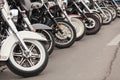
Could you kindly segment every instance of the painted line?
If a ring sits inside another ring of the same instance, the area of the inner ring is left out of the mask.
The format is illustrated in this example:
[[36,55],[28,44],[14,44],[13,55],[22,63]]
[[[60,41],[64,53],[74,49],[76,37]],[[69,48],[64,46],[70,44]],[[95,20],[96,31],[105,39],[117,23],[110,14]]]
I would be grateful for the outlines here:
[[108,46],[115,46],[119,44],[120,40],[120,34],[118,35],[111,41],[109,41],[111,42],[106,45]]

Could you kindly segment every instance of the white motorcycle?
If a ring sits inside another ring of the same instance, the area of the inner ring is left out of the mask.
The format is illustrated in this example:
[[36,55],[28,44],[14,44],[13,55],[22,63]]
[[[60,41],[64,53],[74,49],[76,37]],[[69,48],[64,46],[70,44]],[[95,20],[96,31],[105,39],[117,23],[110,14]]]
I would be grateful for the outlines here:
[[13,22],[12,18],[14,14],[11,10],[10,12],[9,6],[6,0],[0,0],[0,67],[6,65],[7,65],[10,70],[16,74],[24,77],[28,77],[37,75],[44,70],[47,65],[48,61],[48,53],[47,55],[46,50],[42,44],[42,42],[47,41],[47,39],[34,32],[26,31],[18,31],[16,28],[15,24]]

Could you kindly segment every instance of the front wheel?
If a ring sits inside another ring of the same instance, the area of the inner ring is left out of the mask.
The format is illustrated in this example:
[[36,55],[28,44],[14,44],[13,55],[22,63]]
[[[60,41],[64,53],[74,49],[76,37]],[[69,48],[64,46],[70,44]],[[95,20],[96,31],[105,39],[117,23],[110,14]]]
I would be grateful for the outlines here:
[[[112,14],[109,10],[110,9],[104,8],[102,8],[102,9],[104,13],[103,15],[101,12],[101,14],[103,18],[103,23],[104,25],[109,24],[111,23],[112,19],[113,19]],[[105,14],[105,15],[104,16],[104,14]]]
[[109,7],[111,6],[107,7],[110,11],[112,14],[113,20],[115,20],[117,16],[117,12],[115,8],[113,7]]
[[86,34],[89,35],[95,34],[98,33],[101,27],[99,19],[94,15],[90,14],[86,14],[87,18],[89,21],[88,21],[84,19],[83,20],[84,24],[85,22],[86,30]]
[[48,55],[45,48],[43,46],[39,41],[27,40],[25,40],[25,43],[29,50],[30,50],[29,54],[28,52],[25,52],[25,51],[19,42],[15,43],[12,47],[11,50],[11,54],[7,62],[7,65],[10,70],[16,74],[24,77],[29,77],[37,75],[43,71],[47,65],[48,61]]
[[[53,30],[54,37],[55,41],[55,46],[58,48],[67,48],[71,46],[72,46],[76,39],[76,32],[74,28],[71,24],[66,21],[62,19],[56,19],[56,21],[58,25],[58,27],[53,21],[49,22],[48,26],[49,25],[51,27],[55,29],[55,31]],[[57,32],[56,30],[57,28]]]

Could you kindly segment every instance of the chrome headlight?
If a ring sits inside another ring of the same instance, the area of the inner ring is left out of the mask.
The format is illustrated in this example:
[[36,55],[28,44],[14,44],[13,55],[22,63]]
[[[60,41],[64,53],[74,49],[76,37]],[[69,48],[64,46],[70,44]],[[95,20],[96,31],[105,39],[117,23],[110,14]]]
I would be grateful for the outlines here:
[[41,8],[43,5],[43,3],[37,2],[32,2],[31,7],[31,8],[36,9]]
[[11,9],[10,11],[10,15],[13,21],[13,22],[17,22],[18,18],[18,10],[16,9]]
[[56,5],[57,4],[53,1],[48,1],[48,6],[51,7]]

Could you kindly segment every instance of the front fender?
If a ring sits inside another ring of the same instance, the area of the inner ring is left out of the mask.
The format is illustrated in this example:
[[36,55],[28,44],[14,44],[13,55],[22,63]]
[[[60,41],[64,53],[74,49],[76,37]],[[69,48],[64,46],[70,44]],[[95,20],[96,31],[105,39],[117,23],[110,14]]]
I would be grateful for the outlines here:
[[101,13],[97,10],[93,10],[95,9],[91,10],[93,14],[94,13]]
[[52,30],[52,28],[44,24],[32,24],[33,28],[37,30]]
[[[3,43],[1,47],[0,56],[0,61],[7,61],[9,57],[11,49],[14,44],[18,42],[18,40],[14,34],[13,34],[9,36]],[[38,34],[33,32],[27,31],[21,31],[17,33],[19,34],[19,36],[24,40],[34,40],[47,41],[46,38],[45,38]]]
[[72,14],[68,15],[70,18],[81,18],[81,16],[76,14]]

